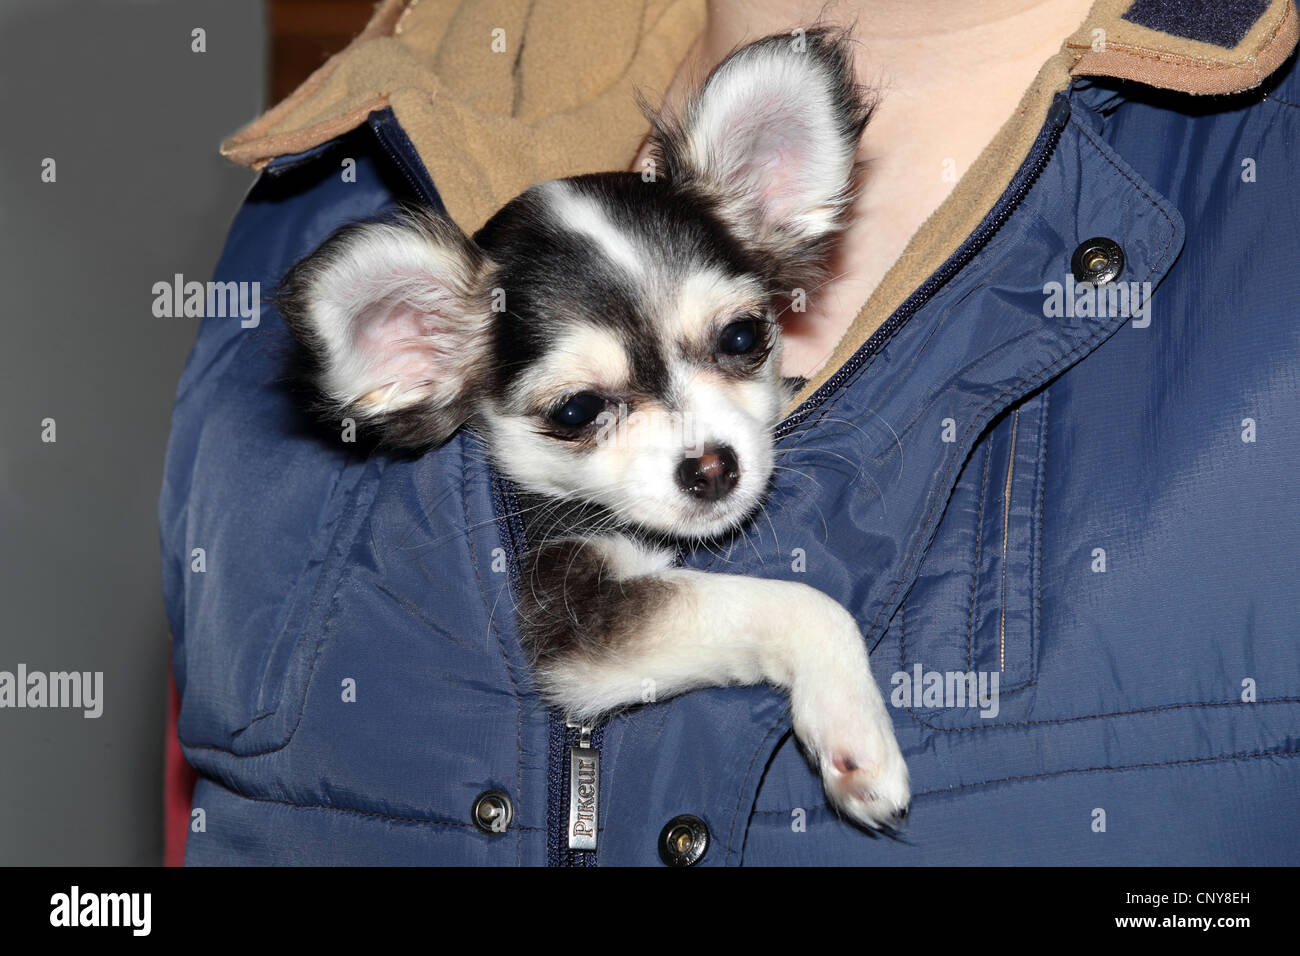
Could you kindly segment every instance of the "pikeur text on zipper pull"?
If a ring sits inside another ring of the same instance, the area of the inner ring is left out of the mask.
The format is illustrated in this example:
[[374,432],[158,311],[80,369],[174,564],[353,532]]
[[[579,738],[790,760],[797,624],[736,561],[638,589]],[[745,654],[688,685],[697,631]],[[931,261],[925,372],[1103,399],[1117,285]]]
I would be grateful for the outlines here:
[[573,850],[596,851],[597,843],[600,755],[591,745],[592,728],[584,726],[579,727],[579,745],[570,748],[570,780],[568,846]]

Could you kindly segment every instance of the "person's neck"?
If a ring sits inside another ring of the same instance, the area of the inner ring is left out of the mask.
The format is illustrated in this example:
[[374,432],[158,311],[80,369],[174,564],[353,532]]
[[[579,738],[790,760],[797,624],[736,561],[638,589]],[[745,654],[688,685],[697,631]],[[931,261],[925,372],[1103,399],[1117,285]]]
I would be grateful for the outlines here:
[[1081,22],[1092,5],[1092,0],[898,0],[708,0],[707,23],[685,62],[697,76],[686,77],[679,73],[673,86],[698,79],[735,48],[758,38],[823,22],[849,28],[858,50],[856,60],[860,81],[884,90],[945,87],[953,76],[978,77],[998,61],[1025,59],[1038,63],[1041,50],[1053,52]]
[[854,35],[861,40],[877,37],[898,38],[958,34],[968,31],[996,30],[1002,22],[1046,5],[1044,0],[981,0],[977,4],[966,0],[833,0],[829,3],[824,0],[709,0],[705,36],[709,47],[720,47],[723,53],[744,41],[814,23],[820,20],[844,25],[855,24]]

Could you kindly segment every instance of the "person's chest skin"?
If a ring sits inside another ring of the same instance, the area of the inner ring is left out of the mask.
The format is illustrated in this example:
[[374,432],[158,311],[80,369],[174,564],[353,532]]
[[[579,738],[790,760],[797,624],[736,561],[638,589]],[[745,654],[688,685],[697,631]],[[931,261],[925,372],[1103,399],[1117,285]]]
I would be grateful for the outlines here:
[[[893,26],[885,18],[860,18],[854,35],[859,44],[856,65],[859,81],[879,91],[878,102],[858,153],[864,165],[851,223],[829,266],[831,278],[822,288],[808,291],[806,312],[783,315],[783,371],[790,376],[810,376],[825,363],[882,278],[903,253],[912,236],[943,201],[1014,110],[1037,72],[1086,17],[1091,0],[1050,0],[1028,10],[929,36],[914,34],[920,13]],[[729,16],[715,32],[713,23],[688,54],[666,96],[667,104],[679,103],[693,77],[705,76],[742,39],[781,28],[773,24],[748,24]],[[639,171],[649,149],[643,147],[632,168]]]

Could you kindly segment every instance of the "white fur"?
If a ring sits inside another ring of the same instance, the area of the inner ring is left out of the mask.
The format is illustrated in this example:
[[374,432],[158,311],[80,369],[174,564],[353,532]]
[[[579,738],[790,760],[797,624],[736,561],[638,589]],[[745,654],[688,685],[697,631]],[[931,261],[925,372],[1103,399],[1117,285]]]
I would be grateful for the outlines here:
[[616,227],[594,199],[581,193],[562,180],[555,180],[541,186],[550,213],[556,223],[591,240],[603,256],[619,267],[635,282],[644,282],[647,276],[646,252],[638,249],[631,238]]
[[652,698],[661,699],[700,687],[768,682],[789,690],[795,732],[815,758],[827,792],[839,808],[870,827],[889,823],[908,807],[910,795],[907,767],[893,735],[892,722],[871,672],[865,644],[853,618],[836,601],[804,584],[665,567],[670,556],[621,537],[592,542],[605,554],[608,568],[627,581],[650,574],[673,589],[671,603],[639,628],[636,637],[614,655],[596,659],[579,657],[540,674],[546,692],[575,721],[589,722],[600,715]]
[[475,279],[465,261],[454,251],[422,238],[405,225],[375,224],[353,238],[345,248],[319,265],[308,302],[315,331],[327,353],[323,386],[327,394],[342,405],[357,403],[371,414],[380,415],[423,402],[437,404],[448,399],[463,377],[463,369],[478,356],[478,332],[487,317],[466,308]]
[[[761,310],[768,294],[757,279],[737,279],[711,267],[667,273],[650,243],[627,234],[595,199],[559,180],[536,187],[555,223],[588,239],[594,252],[615,266],[659,314],[654,334],[673,380],[669,393],[616,420],[602,443],[557,441],[536,413],[578,390],[620,395],[631,377],[631,362],[616,334],[575,321],[540,361],[520,374],[510,412],[478,397],[478,415],[493,456],[508,476],[535,493],[602,504],[628,523],[686,539],[711,537],[736,527],[758,509],[773,470],[772,428],[780,416],[779,342],[762,368],[740,381],[698,356],[731,319]],[[655,583],[667,597],[653,616],[626,622],[629,638],[608,652],[557,654],[538,676],[548,698],[583,722],[644,699],[648,685],[657,699],[704,686],[769,682],[789,690],[795,732],[814,757],[833,804],[873,828],[890,822],[909,804],[909,778],[856,621],[840,604],[807,585],[674,568],[671,553],[617,533],[591,540],[616,580]],[[326,360],[326,390],[337,400],[382,415],[423,402],[432,407],[451,401],[486,352],[488,319],[471,304],[478,277],[458,250],[419,237],[412,228],[375,226],[323,261],[312,275],[309,312]],[[684,126],[688,171],[713,190],[733,231],[774,251],[840,229],[856,148],[836,125],[836,81],[821,59],[770,44],[729,58],[687,110]],[[739,464],[738,484],[719,501],[702,501],[678,487],[675,471],[684,458],[698,457],[703,445],[731,446]]]
[[657,318],[666,335],[681,341],[694,341],[715,336],[727,322],[738,315],[762,311],[766,303],[764,291],[757,279],[728,275],[715,266],[693,269],[676,283],[675,295],[664,297],[668,307],[661,310]]
[[631,374],[629,357],[617,336],[608,329],[580,321],[574,321],[549,344],[545,354],[520,374],[514,389],[521,395],[528,395],[537,403],[549,405],[576,391],[596,391],[615,395],[625,388]]
[[[744,383],[730,382],[679,361],[672,365],[678,402],[671,410],[657,404],[636,408],[611,428],[606,439],[593,447],[570,447],[539,434],[531,418],[501,414],[485,415],[483,424],[500,467],[515,481],[533,491],[561,498],[583,499],[606,506],[625,520],[683,538],[709,538],[733,527],[757,509],[770,479],[774,457],[770,436],[781,406],[781,396],[771,377]],[[736,452],[741,475],[733,492],[716,502],[700,502],[684,493],[676,484],[675,470],[683,458],[697,457],[705,445],[728,445]]]
[[[677,463],[692,451],[697,457],[699,449],[688,449],[682,437],[667,430],[652,433],[627,457],[622,477],[629,487],[640,489],[637,511],[646,525],[685,537],[709,538],[735,526],[757,509],[771,476],[773,453],[770,435],[778,405],[774,390],[766,383],[754,383],[754,387],[722,382],[716,377],[680,362],[673,364],[674,390],[679,400],[676,413],[692,440],[703,446],[728,445],[735,451],[741,473],[734,491],[719,501],[700,504],[678,489],[674,474]],[[775,396],[757,415],[735,399],[737,392]]]
[[685,126],[690,166],[698,177],[712,184],[723,199],[728,218],[741,227],[768,237],[778,233],[802,239],[839,230],[839,210],[845,201],[858,146],[841,135],[834,107],[835,80],[816,57],[796,50],[793,36],[789,44],[746,51],[724,62],[690,106]]
[[[538,434],[534,418],[514,416],[497,407],[482,417],[499,464],[515,481],[531,490],[561,498],[581,498],[602,504],[631,522],[686,538],[708,538],[735,526],[758,507],[772,471],[771,430],[779,418],[783,398],[778,388],[779,341],[764,369],[748,381],[733,381],[678,357],[678,346],[710,343],[735,315],[756,311],[763,301],[757,280],[727,276],[715,269],[700,268],[677,280],[673,293],[664,296],[657,322],[661,347],[673,377],[673,407],[647,403],[634,408],[593,448],[573,448]],[[555,403],[565,394],[585,390],[617,395],[630,375],[630,363],[620,339],[610,331],[575,321],[540,361],[520,375],[518,391],[534,405]],[[676,484],[675,471],[682,458],[699,456],[705,445],[727,445],[736,450],[741,478],[732,493],[718,502],[702,503],[684,494]],[[661,286],[673,287],[667,277],[660,277]]]

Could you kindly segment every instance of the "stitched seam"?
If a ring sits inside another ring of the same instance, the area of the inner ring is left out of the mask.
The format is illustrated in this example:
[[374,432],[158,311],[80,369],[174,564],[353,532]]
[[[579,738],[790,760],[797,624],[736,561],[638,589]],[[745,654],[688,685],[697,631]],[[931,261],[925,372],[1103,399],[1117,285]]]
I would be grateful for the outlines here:
[[[297,709],[293,724],[282,742],[273,747],[249,753],[236,753],[225,747],[207,744],[191,744],[177,736],[183,747],[198,750],[215,750],[237,759],[246,759],[260,757],[279,752],[288,747],[301,724],[321,653],[331,626],[338,611],[339,599],[350,572],[347,567],[342,567],[330,599],[326,616],[321,623],[305,684]],[[347,513],[350,517],[354,509],[365,508],[365,515],[361,516],[353,533],[337,560],[342,561],[355,545],[374,505],[374,493],[367,494],[364,484],[365,476],[364,471],[358,480],[358,498],[364,496],[368,499],[364,505],[355,499]],[[257,718],[248,725],[281,712],[277,710]]]
[[986,444],[983,464],[977,517],[974,562],[972,567],[968,614],[967,645],[967,672],[973,670],[973,650],[977,593],[977,587],[982,549],[984,508],[987,485],[989,462],[991,455],[991,447]]
[[[1079,353],[1090,351],[1094,343],[1114,332],[1128,318],[1116,316],[1110,322],[1098,327],[1094,334],[1057,359],[1026,378],[1007,387],[987,402],[976,414],[973,421],[963,434],[961,444],[965,442],[983,414],[1009,394],[1026,384],[1033,385],[1048,373],[1069,362]],[[1177,233],[1174,222],[1160,205],[1147,191],[1109,157],[1087,129],[1071,117],[1069,122],[1081,131],[1099,155],[1137,189],[1165,219],[1171,230],[1164,249],[1154,260],[1145,277],[1144,282],[1163,265]],[[881,618],[886,608],[893,605],[904,582],[911,574],[904,573],[899,575],[888,600],[883,603],[872,623],[867,640],[868,646],[875,646]],[[950,481],[958,460],[957,455],[951,455],[942,482],[942,487],[950,487]],[[937,499],[930,507],[922,526],[931,526],[940,503]],[[903,567],[911,566],[921,548],[919,540],[913,547]],[[1119,323],[1114,322],[1115,318],[1122,319]],[[946,503],[947,495],[941,499]]]
[[[311,544],[315,545],[322,537],[328,540],[319,568],[312,569],[312,550],[300,566],[285,594],[290,596],[277,616],[274,636],[262,656],[257,670],[260,674],[257,692],[257,703],[261,702],[267,693],[273,690],[278,704],[288,672],[281,674],[278,680],[268,672],[280,641],[288,641],[293,646],[298,645],[302,635],[288,632],[296,611],[302,609],[305,617],[310,618],[312,606],[328,568],[328,559],[340,529],[340,523],[345,522],[359,488],[359,482],[348,488],[343,487],[347,469],[355,462],[350,454],[337,468],[327,500],[330,515],[317,530]],[[245,733],[259,722],[274,715],[276,708],[259,707],[257,711],[243,726],[232,732],[232,736]],[[314,569],[317,576],[309,593],[304,593],[309,577]]]
[[1149,269],[1145,278],[1149,278],[1157,269],[1163,260],[1177,231],[1172,219],[1152,194],[1109,156],[1102,147],[1103,145],[1089,128],[1079,123],[1072,115],[1069,122],[1081,131],[1103,159],[1122,176],[1131,183],[1138,192],[1150,202],[1166,221],[1170,227],[1171,233],[1165,247]]
[[[1177,760],[1114,766],[1107,765],[999,778],[934,790],[917,792],[912,795],[913,800],[991,786],[997,784],[1012,783],[1074,775],[1121,772],[1210,763],[1274,757],[1292,757],[1300,755],[1300,750],[1269,750]],[[786,810],[764,810],[755,812],[759,815],[785,815]],[[828,804],[806,808],[812,810],[832,810]]]
[[997,784],[1083,774],[1153,769],[1163,767],[1182,766],[1274,756],[1300,756],[1300,750],[1272,750],[1250,752],[1168,761],[1159,761],[1115,766],[1103,765],[1094,767],[1054,771],[1046,773],[1022,775],[993,779],[974,784],[965,784],[954,787],[920,792],[914,797],[924,797]]
[[[1000,696],[1005,697],[1018,693],[1036,685],[1037,681],[1037,669],[1034,657],[1035,648],[1033,643],[1034,625],[1032,619],[1030,623],[1029,675],[1023,683],[1005,688],[1000,690]],[[902,626],[902,614],[907,601],[905,600],[899,609],[900,631],[899,645],[900,669],[907,670],[906,651]],[[953,712],[955,708],[929,708],[921,707],[914,710],[912,706],[906,704],[904,708],[918,721],[924,723],[916,714],[916,710],[926,710],[935,714]],[[973,667],[973,654],[972,647],[973,631],[968,630],[968,673]],[[1041,595],[1036,595],[1032,590],[1035,585],[1034,568],[1031,567],[1030,579],[1031,584],[1031,604],[1041,600]],[[991,457],[991,440],[984,443],[986,466]],[[1046,401],[1046,390],[1042,393],[1043,411],[1041,415],[1045,415]],[[1044,438],[1040,437],[1039,455],[1040,459],[1044,452],[1041,443]],[[1004,554],[1003,565],[1004,591],[1006,559]],[[1040,414],[1040,430],[1042,426],[1043,419]],[[1041,505],[1041,483],[1040,485],[1040,509]],[[1014,459],[1014,443],[1012,455]],[[983,478],[986,483],[987,474]],[[972,592],[972,601],[975,593]],[[972,729],[985,729],[981,727]],[[983,489],[980,496],[983,497]],[[1029,519],[1033,522],[1033,516]]]
[[[755,763],[767,747],[768,741],[776,730],[785,724],[784,718],[770,725],[755,750],[745,776],[746,786],[741,792],[741,797],[736,806],[728,836],[727,852],[724,861],[724,865],[730,862],[733,856],[732,849],[735,837],[736,827],[740,817],[740,812],[744,802],[744,794],[748,789],[748,783],[752,776]],[[748,820],[752,816],[758,795],[756,788],[750,808],[750,812],[746,814],[746,838],[748,830]]]
[[[515,679],[508,654],[495,617],[494,606],[489,604],[485,585],[480,569],[472,530],[475,526],[469,513],[468,494],[462,494],[462,509],[465,520],[467,548],[485,610],[488,614],[489,630],[495,636],[516,704],[516,774],[515,797],[522,810],[522,756],[523,746],[522,723],[522,702],[518,684]],[[467,456],[464,442],[471,440],[468,436],[462,436],[461,455],[462,477],[465,487],[470,487]],[[517,863],[522,863],[522,841],[516,841],[516,853]]]
[[1049,399],[1050,389],[1045,388],[1041,394],[1039,456],[1036,478],[1039,484],[1037,510],[1033,517],[1035,524],[1035,543],[1031,558],[1032,565],[1031,582],[1031,600],[1033,609],[1030,622],[1029,649],[1029,660],[1035,683],[1037,675],[1038,644],[1042,623],[1042,595],[1043,533],[1046,474],[1046,454],[1048,431]]
[[754,804],[746,821],[745,830],[741,843],[739,865],[743,867],[748,844],[748,839],[752,826],[753,817],[757,814],[771,811],[761,811],[757,809],[758,796],[762,789],[764,780],[778,754],[793,734],[793,728],[784,732],[774,747],[764,766],[763,774],[760,778],[759,787],[755,794]]
[[[1292,4],[1285,4],[1267,38],[1238,60],[1225,60],[1166,50],[1142,48],[1129,44],[1107,42],[1105,53],[1115,52],[1127,56],[1144,59],[1155,59],[1177,64],[1188,64],[1202,69],[1215,70],[1236,69],[1257,64],[1260,53],[1269,48],[1275,41],[1291,14]],[[1077,43],[1067,44],[1073,49],[1089,52],[1092,46]]]
[[1213,701],[1163,705],[1126,711],[1097,713],[1060,718],[993,723],[983,726],[947,728],[933,725],[924,720],[908,707],[908,712],[921,724],[931,730],[944,733],[965,733],[1029,727],[1061,725],[1089,720],[1134,716],[1193,708],[1212,708],[1242,706],[1257,706],[1261,704],[1291,704],[1300,703],[1300,697],[1292,698],[1276,698],[1249,703],[1238,701]]
[[905,622],[905,614],[908,601],[904,600],[900,605],[898,613],[899,626],[900,670],[906,670],[906,645]]
[[[478,827],[471,823],[396,815],[323,804],[306,804],[272,798],[251,795],[206,776],[204,782],[248,801],[271,804],[304,810],[326,811],[413,825],[460,828],[465,829],[478,830]],[[512,824],[510,829],[533,831],[541,828]]]
[[1000,590],[999,641],[999,673],[1005,672],[1006,631],[1005,626],[1006,622],[1009,531],[1012,506],[1012,497],[1018,437],[1018,426],[1020,414],[1020,405],[1013,409],[1007,477],[1004,488],[1003,515],[1002,560]]
[[1211,72],[1220,71],[1235,70],[1254,65],[1257,58],[1255,54],[1236,61],[1223,61],[1194,55],[1147,49],[1108,41],[1104,51],[1095,51],[1088,47],[1076,45],[1071,47],[1085,55],[1092,52],[1098,59],[1111,55],[1117,58],[1126,58],[1167,63],[1173,65],[1185,65]]

